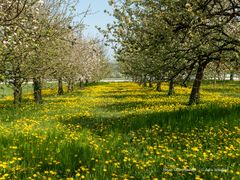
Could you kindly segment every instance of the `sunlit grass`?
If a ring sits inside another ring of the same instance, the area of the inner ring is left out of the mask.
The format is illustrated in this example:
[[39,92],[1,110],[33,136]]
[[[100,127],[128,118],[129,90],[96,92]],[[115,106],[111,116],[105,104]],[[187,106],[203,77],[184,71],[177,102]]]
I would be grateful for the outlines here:
[[[35,106],[32,102],[27,102],[17,109],[12,106],[10,95],[0,101],[0,179],[45,179],[49,178],[56,179],[146,179],[203,179],[230,179],[239,177],[240,130],[239,123],[240,104],[238,83],[219,84],[215,85],[209,84],[204,85],[201,95],[203,100],[200,105],[191,107],[187,106],[188,98],[191,88],[176,87],[176,95],[167,97],[167,84],[163,85],[163,92],[156,92],[152,89],[140,87],[133,83],[104,83],[86,88],[63,96],[56,96],[56,89],[44,90],[44,104]],[[32,99],[32,95],[26,94],[24,99]]]

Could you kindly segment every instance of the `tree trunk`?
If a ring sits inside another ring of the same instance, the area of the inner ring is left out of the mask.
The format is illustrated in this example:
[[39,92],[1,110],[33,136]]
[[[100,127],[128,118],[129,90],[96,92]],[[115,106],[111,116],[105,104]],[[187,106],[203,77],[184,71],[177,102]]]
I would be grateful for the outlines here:
[[138,81],[137,81],[139,86],[142,86],[143,80],[141,77]]
[[197,68],[197,73],[194,81],[191,93],[189,101],[189,105],[198,104],[199,104],[200,100],[200,90],[201,82],[203,78],[204,74],[204,71],[208,63],[206,62],[202,63],[199,63],[198,70]]
[[214,73],[214,85],[218,84],[217,83],[216,73],[215,75]]
[[218,74],[217,77],[218,75],[218,80],[221,81],[221,76],[219,72],[216,74]]
[[159,92],[161,92],[162,91],[161,86],[162,81],[161,83],[161,81],[157,81],[157,86],[156,90]]
[[64,93],[63,86],[63,82],[62,78],[59,78],[58,81],[58,95],[63,95]]
[[79,87],[82,89],[84,86],[84,84],[82,80],[80,80],[79,83]]
[[230,81],[234,81],[234,72],[230,72]]
[[226,74],[224,73],[223,77],[223,81],[227,80],[226,79]]
[[14,103],[15,105],[19,105],[22,101],[22,84],[20,80],[21,79],[16,79],[18,78],[14,79],[13,86],[14,84],[14,93],[13,91],[14,99]]
[[42,88],[41,79],[39,78],[33,78],[33,84],[34,96],[34,100],[37,104],[41,104],[42,102]]
[[72,79],[69,79],[68,84],[68,91],[69,93],[73,92],[74,84]]
[[87,78],[85,81],[85,85],[87,86],[89,82]]
[[174,95],[175,91],[174,86],[174,82],[172,79],[169,83],[169,89],[168,94],[169,96]]
[[149,87],[152,88],[153,87],[152,78],[150,78],[149,81]]
[[147,87],[147,79],[146,75],[144,75],[143,82],[143,87]]
[[136,77],[132,77],[132,81],[134,82],[138,82],[137,81]]

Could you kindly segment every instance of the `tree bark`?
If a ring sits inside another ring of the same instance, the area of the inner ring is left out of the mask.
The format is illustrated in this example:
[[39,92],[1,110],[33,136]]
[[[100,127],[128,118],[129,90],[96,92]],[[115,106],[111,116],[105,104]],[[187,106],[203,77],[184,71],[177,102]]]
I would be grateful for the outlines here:
[[147,87],[147,79],[146,75],[144,75],[143,82],[143,87]]
[[69,79],[68,82],[68,91],[69,93],[73,92],[74,86],[73,80],[71,79]]
[[149,87],[152,88],[153,87],[152,78],[150,78],[149,81]]
[[217,83],[216,73],[215,75],[214,73],[214,85],[218,84]]
[[42,88],[41,79],[39,78],[33,78],[33,84],[34,96],[34,100],[37,104],[41,104],[42,102]]
[[84,83],[83,80],[80,80],[79,83],[79,87],[82,89],[84,87]]
[[13,88],[14,92],[13,91],[14,98],[14,103],[15,105],[19,105],[22,101],[22,83],[20,79],[16,78],[13,83],[14,89]]
[[169,96],[174,95],[175,91],[174,86],[174,82],[172,79],[169,83],[169,89],[168,94]]
[[218,74],[217,77],[218,75],[218,80],[221,81],[221,77],[220,73],[216,73]]
[[85,81],[85,85],[87,86],[89,82],[89,80],[87,78]]
[[58,81],[58,95],[63,95],[64,93],[63,86],[63,82],[62,78],[59,78]]
[[137,82],[137,78],[136,77],[132,77],[132,80],[133,82]]
[[143,82],[143,79],[141,78],[137,81],[139,86],[142,86]]
[[230,72],[230,81],[234,81],[234,72]]
[[204,74],[204,71],[208,63],[207,60],[206,62],[200,63],[199,64],[197,71],[197,72],[193,85],[189,101],[189,105],[198,104],[199,104],[200,100],[200,90],[201,82],[203,78]]
[[226,79],[226,74],[224,72],[223,77],[223,81],[227,80]]
[[156,91],[161,92],[162,91],[161,86],[162,82],[161,81],[157,81],[157,86]]

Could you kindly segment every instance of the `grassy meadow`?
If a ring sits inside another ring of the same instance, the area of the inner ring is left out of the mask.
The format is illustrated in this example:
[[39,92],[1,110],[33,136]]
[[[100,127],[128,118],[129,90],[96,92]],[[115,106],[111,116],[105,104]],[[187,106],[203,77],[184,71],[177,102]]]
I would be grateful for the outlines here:
[[[240,169],[239,165],[240,159],[240,82],[222,82],[217,84],[205,83],[202,88],[201,95],[202,100],[200,104],[191,107],[187,106],[189,96],[191,89],[177,86],[175,96],[166,96],[168,87],[165,83],[162,92],[157,92],[152,88],[144,88],[132,83],[101,83],[87,87],[83,90],[77,89],[74,93],[61,96],[56,96],[56,90],[52,88],[43,90],[44,104],[36,105],[31,101],[25,101],[21,107],[13,108],[11,95],[0,98],[0,179],[85,179],[105,180],[110,179],[150,179],[154,180],[161,179],[240,179]],[[24,99],[33,99],[31,94],[25,93]]]

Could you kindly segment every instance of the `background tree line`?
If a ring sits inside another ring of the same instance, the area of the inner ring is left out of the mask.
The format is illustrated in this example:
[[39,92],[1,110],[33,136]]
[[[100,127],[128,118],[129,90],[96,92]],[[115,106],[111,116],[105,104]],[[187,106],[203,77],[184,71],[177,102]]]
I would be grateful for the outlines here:
[[[115,17],[115,21],[108,25],[106,29],[99,29],[105,36],[108,40],[108,43],[113,45],[117,59],[121,66],[124,73],[137,81],[146,85],[147,81],[150,81],[150,87],[152,81],[157,82],[157,90],[161,91],[161,82],[165,81],[169,81],[169,95],[174,94],[174,84],[179,83],[185,86],[187,81],[193,80],[192,90],[189,100],[189,104],[198,104],[200,99],[200,88],[203,77],[208,71],[208,75],[213,71],[218,72],[218,78],[223,70],[230,74],[231,79],[233,79],[234,74],[239,72],[240,32],[240,0],[155,0],[120,0],[118,1],[110,0],[109,4],[114,8],[113,13],[106,12]],[[216,74],[212,73],[216,80]]]
[[107,58],[103,46],[99,40],[95,39],[86,39],[81,35],[84,28],[83,17],[87,15],[88,11],[81,13],[76,12],[75,7],[79,4],[79,0],[0,0],[0,79],[13,89],[14,99],[15,104],[21,103],[22,99],[22,87],[25,82],[33,81],[33,91],[35,102],[42,103],[42,81],[48,79],[58,81],[58,95],[63,94],[63,81],[67,82],[69,92],[73,92],[74,83],[87,81],[97,81],[104,77],[109,71]]

